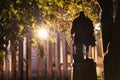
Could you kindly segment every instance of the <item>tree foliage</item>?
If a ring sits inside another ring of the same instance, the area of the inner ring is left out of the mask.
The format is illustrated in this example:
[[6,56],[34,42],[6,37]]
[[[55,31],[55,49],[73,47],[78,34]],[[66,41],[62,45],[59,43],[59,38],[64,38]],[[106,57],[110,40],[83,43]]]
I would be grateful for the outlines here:
[[[1,0],[0,3],[0,36],[1,42],[0,44],[1,46],[6,43],[3,41],[7,41],[10,40],[14,42],[18,42],[16,41],[21,37],[25,36],[29,36],[32,37],[33,35],[33,30],[38,27],[43,27],[45,24],[47,28],[51,28],[51,27],[56,31],[64,33],[69,37],[68,34],[69,36],[72,21],[79,13],[81,10],[85,11],[86,15],[92,19],[95,23],[98,20],[100,9],[97,2],[94,0]],[[0,51],[4,49],[0,47]]]

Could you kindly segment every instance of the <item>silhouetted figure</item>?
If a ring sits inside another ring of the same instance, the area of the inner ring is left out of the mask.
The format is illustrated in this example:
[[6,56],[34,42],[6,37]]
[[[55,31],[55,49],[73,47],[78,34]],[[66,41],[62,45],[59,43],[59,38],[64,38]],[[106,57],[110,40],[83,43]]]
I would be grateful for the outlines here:
[[87,17],[85,15],[83,11],[81,11],[80,14],[81,15],[77,18],[73,20],[73,22],[71,32],[71,36],[72,38],[75,33],[74,40],[74,46],[76,46],[76,54],[74,58],[75,63],[76,62],[80,62],[79,61],[84,59],[83,52],[83,45],[87,46],[86,47],[87,57],[88,57],[89,48],[90,44],[91,46],[95,46],[95,40],[94,33],[94,29],[92,21]]

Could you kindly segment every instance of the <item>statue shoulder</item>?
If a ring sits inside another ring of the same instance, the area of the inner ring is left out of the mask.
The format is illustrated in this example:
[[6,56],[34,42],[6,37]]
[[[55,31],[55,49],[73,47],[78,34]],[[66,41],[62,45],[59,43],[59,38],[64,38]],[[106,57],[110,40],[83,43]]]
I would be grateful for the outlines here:
[[86,19],[87,21],[92,23],[93,22],[90,18],[86,17]]

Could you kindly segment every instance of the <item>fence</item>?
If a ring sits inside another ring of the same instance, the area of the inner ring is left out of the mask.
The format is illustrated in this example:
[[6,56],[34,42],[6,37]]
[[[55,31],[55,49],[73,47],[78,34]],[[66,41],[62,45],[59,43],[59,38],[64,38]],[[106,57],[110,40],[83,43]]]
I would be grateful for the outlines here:
[[[58,33],[56,32],[53,36],[55,39],[55,43],[51,43],[51,40],[43,41],[44,45],[44,52],[43,56],[41,56],[39,55],[41,54],[40,47],[31,45],[31,43],[28,38],[23,38],[25,39],[20,40],[20,42],[19,46],[16,47],[17,49],[15,53],[12,52],[11,47],[13,47],[11,42],[9,41],[8,49],[8,53],[7,57],[4,57],[4,64],[2,65],[0,65],[1,70],[0,75],[0,77],[2,77],[0,80],[4,79],[5,80],[35,80],[33,79],[43,80],[47,79],[48,80],[58,79],[67,80],[72,80],[72,70],[73,56],[73,52],[74,52],[72,44],[68,45],[66,41],[66,36],[63,34]],[[96,63],[97,61],[97,48],[95,47],[90,47],[90,53],[89,57],[91,57]]]

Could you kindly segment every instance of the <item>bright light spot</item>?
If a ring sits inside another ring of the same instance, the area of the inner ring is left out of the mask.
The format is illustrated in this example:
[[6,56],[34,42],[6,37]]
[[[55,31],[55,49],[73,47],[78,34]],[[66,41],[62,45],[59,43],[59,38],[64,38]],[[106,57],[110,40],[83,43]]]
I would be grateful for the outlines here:
[[96,30],[100,30],[101,28],[100,27],[101,23],[97,23],[95,27]]
[[37,35],[39,39],[47,39],[48,37],[48,32],[45,28],[41,28],[37,30]]

